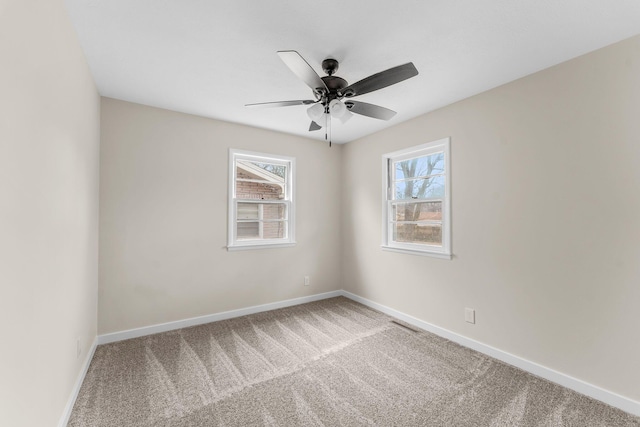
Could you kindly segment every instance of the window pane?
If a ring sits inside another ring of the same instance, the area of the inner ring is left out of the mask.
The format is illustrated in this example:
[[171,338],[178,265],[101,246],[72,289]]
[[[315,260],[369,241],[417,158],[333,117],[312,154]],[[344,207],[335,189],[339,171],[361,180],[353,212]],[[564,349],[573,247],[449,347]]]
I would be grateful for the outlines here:
[[260,204],[262,207],[263,213],[262,220],[282,220],[287,218],[287,213],[286,209],[287,205],[283,203],[275,203],[271,204]]
[[238,207],[237,218],[240,220],[246,220],[255,219],[255,220],[259,219],[259,205],[256,203],[238,203]]
[[239,240],[256,239],[260,237],[259,232],[259,222],[238,222],[237,225],[237,239]]
[[[287,233],[288,221],[268,221],[262,222],[259,221],[255,222],[237,222],[237,240],[278,239],[283,239],[287,237]],[[262,226],[262,237],[260,234],[260,229]]]
[[260,239],[281,239],[287,237],[287,228],[288,224],[287,217],[287,203],[248,203],[238,202],[238,220],[236,225],[237,229],[237,237],[239,240]]
[[285,199],[285,193],[287,170],[287,166],[267,163],[252,162],[247,160],[236,160],[236,197],[240,199],[271,200]]
[[428,176],[434,174],[439,174],[444,172],[444,153],[440,152],[425,156],[398,162],[395,162],[395,178],[396,180]]
[[438,201],[436,202],[401,203],[392,205],[392,213],[391,217],[392,221],[442,221],[442,202]]
[[403,200],[415,198],[417,199],[430,198],[439,198],[444,197],[445,176],[434,176],[426,179],[419,179],[396,182],[395,185],[395,199],[399,200]]
[[287,172],[287,166],[252,162],[245,160],[236,160],[236,179],[251,179],[269,182],[283,182],[286,180]]
[[408,243],[413,243],[433,245],[442,246],[442,225],[424,224],[393,223],[393,240],[397,242]]
[[263,223],[263,238],[268,239],[282,239],[287,237],[286,232],[288,225],[287,221],[268,221]]
[[283,182],[287,175],[287,165],[281,165],[268,163],[254,162],[247,160],[237,160],[236,165],[236,178],[252,178],[270,181],[271,180],[277,180]]

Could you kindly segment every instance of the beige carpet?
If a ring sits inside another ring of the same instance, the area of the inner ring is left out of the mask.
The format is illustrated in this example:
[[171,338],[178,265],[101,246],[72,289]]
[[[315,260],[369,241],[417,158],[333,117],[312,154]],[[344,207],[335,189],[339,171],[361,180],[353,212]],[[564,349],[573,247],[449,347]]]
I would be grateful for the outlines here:
[[101,346],[97,349],[73,411],[69,426],[368,426],[640,426],[640,419],[551,383],[424,331],[415,332],[393,323],[391,318],[345,298],[340,297],[322,301]]

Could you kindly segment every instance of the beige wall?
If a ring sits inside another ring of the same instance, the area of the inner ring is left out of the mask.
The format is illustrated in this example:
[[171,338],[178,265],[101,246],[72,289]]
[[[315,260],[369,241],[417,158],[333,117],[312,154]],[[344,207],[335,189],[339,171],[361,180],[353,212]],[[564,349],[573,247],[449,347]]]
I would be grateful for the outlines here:
[[[640,36],[538,73],[346,145],[343,151],[343,285],[347,290],[454,332],[640,401],[640,333],[638,315],[640,284]],[[381,154],[448,136],[452,137],[452,167],[453,261],[381,251]],[[464,307],[477,309],[477,325],[464,323]]]
[[[339,211],[341,147],[259,129],[103,98],[102,103],[100,206],[100,254],[99,333],[119,331],[340,289],[340,273]],[[227,252],[227,222],[228,148],[248,150],[296,157],[296,243],[296,247]],[[311,287],[302,286],[304,275],[311,275]]]
[[[0,8],[0,337],[0,426],[53,426],[58,423],[89,349],[96,336],[97,322],[97,278],[99,97],[62,2],[58,0],[8,0]],[[76,359],[76,338],[81,338],[82,354]]]

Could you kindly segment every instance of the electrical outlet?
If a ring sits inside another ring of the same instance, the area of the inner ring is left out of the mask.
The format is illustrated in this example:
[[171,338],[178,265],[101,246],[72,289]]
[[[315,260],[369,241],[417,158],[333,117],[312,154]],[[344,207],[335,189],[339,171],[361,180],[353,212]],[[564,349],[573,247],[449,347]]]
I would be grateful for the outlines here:
[[465,308],[465,321],[472,324],[475,324],[475,310],[470,308]]
[[310,276],[304,276],[304,286],[309,286],[310,284]]
[[76,353],[76,358],[78,359],[82,353],[81,340],[80,338],[77,338]]

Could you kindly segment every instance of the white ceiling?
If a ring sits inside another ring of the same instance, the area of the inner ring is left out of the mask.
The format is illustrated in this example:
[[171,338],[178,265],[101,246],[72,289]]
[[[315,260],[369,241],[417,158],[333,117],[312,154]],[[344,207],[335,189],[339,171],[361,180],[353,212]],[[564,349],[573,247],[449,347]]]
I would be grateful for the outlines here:
[[324,131],[308,132],[309,121],[304,106],[263,109],[246,109],[243,104],[284,100],[313,99],[311,90],[288,69],[276,54],[277,50],[297,50],[321,76],[321,60],[331,56],[340,62],[339,76],[352,83],[374,73],[411,61],[421,74],[396,85],[355,98],[396,110],[398,114],[387,122],[356,115],[344,125],[335,120],[332,129],[333,142],[347,142],[607,45],[640,33],[640,0],[398,0],[393,2],[377,0],[269,0],[65,0],[101,95],[133,102],[320,139],[324,139]]

